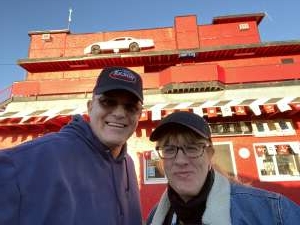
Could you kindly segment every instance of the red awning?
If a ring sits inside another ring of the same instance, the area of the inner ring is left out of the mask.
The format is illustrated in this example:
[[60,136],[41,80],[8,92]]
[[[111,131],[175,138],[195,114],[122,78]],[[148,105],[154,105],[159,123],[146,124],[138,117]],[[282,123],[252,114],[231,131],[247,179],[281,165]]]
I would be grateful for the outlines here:
[[[143,121],[150,120],[157,121],[168,114],[175,111],[192,111],[200,116],[217,117],[225,117],[245,115],[249,115],[249,116],[289,111],[295,113],[299,112],[299,109],[294,107],[295,104],[299,104],[300,97],[286,97],[282,98],[265,99],[267,98],[236,100],[237,99],[220,101],[216,100],[208,100],[204,102],[187,102],[159,103],[145,106],[140,120]],[[62,100],[21,102],[13,102],[9,103],[4,111],[0,113],[0,126],[17,124],[22,125],[30,124],[45,123],[56,118],[71,118],[72,115],[79,114],[87,116],[87,109],[86,105],[87,99],[70,99],[66,100]],[[272,104],[272,113],[270,110],[269,105]],[[269,111],[266,110],[267,107]]]

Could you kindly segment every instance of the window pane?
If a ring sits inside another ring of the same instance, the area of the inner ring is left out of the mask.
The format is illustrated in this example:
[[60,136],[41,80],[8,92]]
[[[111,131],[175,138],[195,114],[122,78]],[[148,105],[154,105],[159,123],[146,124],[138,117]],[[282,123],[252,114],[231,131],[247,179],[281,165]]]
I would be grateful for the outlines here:
[[295,179],[300,179],[300,159],[299,154],[296,154],[293,150],[291,146],[295,149],[299,144],[299,142],[279,142],[275,143],[262,143],[254,145],[257,165],[261,175],[268,179],[268,176],[273,179],[284,179],[282,180],[290,179],[294,180]]
[[231,176],[235,176],[234,166],[233,164],[234,160],[232,159],[230,150],[230,145],[228,144],[222,144],[214,143],[215,153],[212,160],[213,160],[213,163],[217,165],[221,170]]
[[151,154],[151,159],[147,159],[146,162],[146,179],[148,180],[154,178],[164,178],[165,176],[163,169],[162,163],[161,162],[159,158],[152,156],[155,154]]
[[278,122],[281,129],[283,130],[287,130],[288,128],[287,123],[286,122],[281,120],[281,121]]
[[284,175],[288,174],[289,175],[296,175],[297,171],[296,170],[296,166],[294,164],[294,160],[292,155],[278,155],[276,156],[278,169],[279,170],[279,174]]
[[245,134],[252,133],[252,129],[251,122],[241,122],[241,126],[242,130]]
[[[263,161],[263,167],[261,171],[262,171],[262,176],[263,175],[275,175],[276,174],[275,169],[275,167],[272,156],[265,156],[265,159]],[[264,171],[266,173],[264,174],[263,173]]]
[[264,132],[265,130],[263,124],[264,123],[258,122],[256,123],[257,129],[259,132]]

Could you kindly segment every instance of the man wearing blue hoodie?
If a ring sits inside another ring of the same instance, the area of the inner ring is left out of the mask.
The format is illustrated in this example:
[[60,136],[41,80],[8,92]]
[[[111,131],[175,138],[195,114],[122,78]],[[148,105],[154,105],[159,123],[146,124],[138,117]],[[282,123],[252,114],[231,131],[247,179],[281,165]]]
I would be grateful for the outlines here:
[[122,67],[110,67],[102,70],[97,80],[93,93],[92,99],[87,103],[89,118],[89,122],[85,121],[82,116],[76,115],[71,122],[56,133],[52,133],[9,149],[0,151],[0,225],[123,225],[142,225],[142,220],[138,186],[133,161],[127,153],[126,142],[136,129],[142,111],[143,95],[143,90],[141,77],[133,71]]

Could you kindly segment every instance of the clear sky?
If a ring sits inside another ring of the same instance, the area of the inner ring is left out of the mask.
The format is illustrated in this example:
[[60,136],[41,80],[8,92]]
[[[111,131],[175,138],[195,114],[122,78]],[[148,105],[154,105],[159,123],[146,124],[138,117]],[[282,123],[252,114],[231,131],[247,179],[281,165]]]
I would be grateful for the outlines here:
[[71,19],[70,29],[72,33],[85,33],[161,27],[172,27],[174,23],[174,17],[176,16],[192,14],[197,15],[198,24],[211,24],[213,17],[231,15],[250,13],[259,13],[264,11],[267,15],[260,24],[259,28],[262,41],[279,41],[300,40],[300,0],[187,0],[0,0],[0,92],[13,84],[14,81],[20,81],[25,79],[26,71],[16,64],[17,60],[28,58],[29,37],[27,32],[32,31],[37,31],[66,29],[68,25],[69,7],[73,10]]

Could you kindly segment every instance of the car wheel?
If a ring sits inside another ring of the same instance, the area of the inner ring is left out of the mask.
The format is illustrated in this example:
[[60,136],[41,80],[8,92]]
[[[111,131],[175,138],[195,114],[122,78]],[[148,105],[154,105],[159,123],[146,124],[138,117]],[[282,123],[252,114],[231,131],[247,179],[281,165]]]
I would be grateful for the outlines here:
[[140,47],[139,47],[138,43],[134,42],[130,44],[129,47],[130,52],[136,52],[140,51]]
[[91,48],[91,53],[93,54],[97,54],[101,53],[101,50],[99,45],[92,45]]

